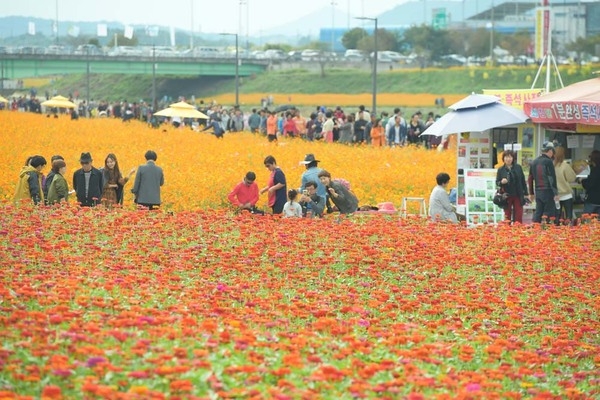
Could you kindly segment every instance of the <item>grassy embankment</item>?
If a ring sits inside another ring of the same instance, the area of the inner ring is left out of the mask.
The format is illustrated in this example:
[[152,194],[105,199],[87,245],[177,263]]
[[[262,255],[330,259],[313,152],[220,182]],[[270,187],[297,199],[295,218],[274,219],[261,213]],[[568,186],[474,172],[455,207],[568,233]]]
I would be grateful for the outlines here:
[[[523,67],[495,67],[428,69],[402,69],[379,71],[377,82],[379,107],[434,107],[436,97],[443,97],[447,106],[472,92],[480,92],[484,89],[530,88],[538,70],[537,66]],[[261,98],[272,94],[276,104],[291,103],[306,107],[319,104],[348,106],[371,105],[372,80],[369,73],[361,70],[339,69],[327,69],[325,78],[316,72],[299,69],[275,71],[241,79],[240,94],[240,103],[248,107],[259,105]],[[158,98],[166,95],[174,98],[181,96],[209,101],[214,100],[223,104],[232,104],[234,100],[235,85],[233,79],[224,79],[185,77],[158,78],[157,84]],[[122,99],[133,101],[152,98],[152,76],[106,75],[91,75],[90,80],[90,98],[115,100]],[[40,93],[52,88],[65,95],[78,91],[81,98],[86,96],[86,75],[69,75],[49,80],[35,79],[25,81],[26,86],[36,86]],[[594,67],[562,66],[560,72],[565,85],[591,78]],[[558,78],[552,73],[552,88],[558,87]],[[535,87],[543,87],[544,72]]]

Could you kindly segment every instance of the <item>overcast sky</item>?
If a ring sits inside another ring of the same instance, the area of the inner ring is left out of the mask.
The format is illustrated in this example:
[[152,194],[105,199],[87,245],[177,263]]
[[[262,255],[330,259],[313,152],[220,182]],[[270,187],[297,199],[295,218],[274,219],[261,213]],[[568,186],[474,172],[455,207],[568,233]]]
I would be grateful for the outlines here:
[[[391,9],[408,0],[332,0],[319,0],[0,0],[0,16],[9,16],[13,15],[55,19],[62,21],[117,21],[125,24],[141,24],[171,26],[188,30],[193,26],[195,32],[235,32],[256,34],[274,27],[278,27],[315,11],[325,9],[331,14],[332,7],[354,16],[375,16]],[[343,27],[347,25],[347,20],[334,22],[336,26]]]

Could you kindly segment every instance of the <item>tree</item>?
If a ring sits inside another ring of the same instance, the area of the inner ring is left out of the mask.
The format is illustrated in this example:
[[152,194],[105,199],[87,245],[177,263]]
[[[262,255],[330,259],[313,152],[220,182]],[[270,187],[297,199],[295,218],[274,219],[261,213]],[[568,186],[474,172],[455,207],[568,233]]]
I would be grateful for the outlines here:
[[[118,33],[117,32],[116,37],[117,46],[137,46],[138,44],[138,39],[135,35],[130,39],[126,38],[123,33]],[[109,47],[113,47],[115,43],[114,44],[114,40],[109,41]]]
[[363,38],[368,36],[368,33],[362,28],[358,27],[350,30],[345,33],[342,38],[342,45],[347,49],[358,49],[358,44]]
[[[377,50],[396,50],[398,47],[398,41],[397,36],[393,33],[384,29],[377,29]],[[362,50],[369,54],[375,50],[374,35],[369,35],[362,38],[358,43],[358,49]]]
[[512,55],[518,55],[527,54],[527,50],[531,45],[531,34],[526,31],[519,31],[512,35],[502,35],[497,41],[500,47],[504,49],[509,51]]
[[570,43],[565,46],[568,51],[573,51],[581,55],[581,54],[586,53],[591,55],[596,54],[596,48],[600,46],[600,34],[595,36],[590,36],[586,38],[578,37],[575,41]]
[[404,32],[402,44],[407,45],[424,61],[431,60],[439,60],[441,56],[451,54],[452,44],[447,30],[436,30],[429,26],[422,25],[409,28],[409,29]]

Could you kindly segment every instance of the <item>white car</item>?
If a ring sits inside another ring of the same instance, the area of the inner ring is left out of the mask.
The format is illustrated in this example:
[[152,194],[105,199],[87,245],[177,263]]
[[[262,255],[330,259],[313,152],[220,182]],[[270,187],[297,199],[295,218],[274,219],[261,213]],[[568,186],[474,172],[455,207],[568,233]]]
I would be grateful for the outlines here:
[[304,61],[310,61],[317,60],[321,54],[320,50],[306,49],[301,52],[301,60]]
[[166,46],[158,46],[154,47],[154,50],[156,57],[176,57],[180,56],[180,53],[176,50],[170,47]]
[[364,61],[366,57],[364,53],[360,50],[356,49],[347,49],[344,55],[344,60],[355,62]]
[[285,53],[281,50],[277,49],[269,49],[264,52],[265,56],[266,59],[275,60],[281,60],[285,58],[286,57]]
[[379,52],[378,53],[378,57],[383,57],[383,58],[392,60],[394,62],[398,62],[402,61],[406,59],[406,57],[397,52],[393,51],[381,51]]

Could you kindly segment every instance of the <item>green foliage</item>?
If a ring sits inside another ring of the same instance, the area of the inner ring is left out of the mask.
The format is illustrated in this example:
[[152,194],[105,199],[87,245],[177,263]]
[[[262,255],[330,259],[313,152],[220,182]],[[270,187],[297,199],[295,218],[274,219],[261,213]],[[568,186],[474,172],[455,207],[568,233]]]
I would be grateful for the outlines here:
[[596,47],[600,45],[600,34],[598,35],[585,38],[578,37],[576,41],[571,43],[566,46],[569,51],[575,51],[581,53],[596,54]]
[[[525,67],[485,67],[473,68],[459,67],[447,69],[417,69],[416,64],[414,69],[400,70],[396,68],[392,71],[381,70],[378,74],[378,89],[380,93],[404,93],[467,94],[473,92],[480,92],[484,89],[502,89],[529,88],[537,70],[537,65]],[[359,70],[336,68],[334,64],[326,63],[324,67],[326,72],[325,78],[321,76],[321,67],[315,70],[295,69],[269,72],[252,77],[243,78],[239,93],[271,93],[275,94],[298,93],[312,94],[319,93],[369,93],[371,89],[371,78],[369,66]],[[90,79],[90,89],[91,97],[97,99],[150,99],[152,94],[152,76],[114,75],[92,75]],[[234,78],[215,79],[188,77],[157,78],[158,96],[168,95],[175,97],[181,95],[201,97],[210,97],[225,93],[232,93],[235,89]],[[76,90],[85,94],[86,82],[86,75],[70,75],[64,78],[55,80],[48,88],[37,88],[41,90],[56,88],[60,93],[71,93]],[[584,67],[561,66],[561,76],[565,85],[591,78],[591,68]]]
[[358,49],[358,43],[365,37],[369,35],[363,28],[357,27],[346,32],[343,36],[341,40],[343,46],[347,49]]
[[[393,50],[397,48],[397,37],[393,33],[388,31],[384,29],[377,29],[377,50]],[[358,43],[358,49],[362,50],[368,53],[373,52],[375,48],[375,40],[374,35],[370,35],[362,38]]]

